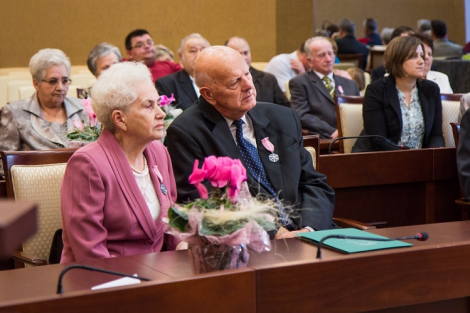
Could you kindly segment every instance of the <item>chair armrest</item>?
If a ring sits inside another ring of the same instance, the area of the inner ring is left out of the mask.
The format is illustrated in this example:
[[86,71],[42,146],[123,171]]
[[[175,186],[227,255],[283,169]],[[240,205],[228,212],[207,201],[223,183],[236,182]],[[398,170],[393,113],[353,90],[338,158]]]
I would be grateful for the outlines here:
[[457,206],[461,211],[462,220],[467,220],[469,219],[470,205],[470,201],[469,201],[465,198],[458,198],[460,199],[456,199],[455,202]]
[[34,256],[32,256],[28,255],[21,251],[15,251],[11,254],[11,258],[19,262],[35,266],[40,266],[47,265],[47,261]]
[[356,228],[362,230],[367,230],[376,229],[376,227],[368,224],[352,220],[343,218],[333,218],[333,221],[339,226],[343,228]]

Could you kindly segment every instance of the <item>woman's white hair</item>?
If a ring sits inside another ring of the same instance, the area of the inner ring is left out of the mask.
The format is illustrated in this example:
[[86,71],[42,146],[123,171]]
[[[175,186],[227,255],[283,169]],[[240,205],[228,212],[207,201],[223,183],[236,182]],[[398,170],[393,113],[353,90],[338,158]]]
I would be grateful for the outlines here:
[[144,84],[148,84],[154,87],[150,72],[147,66],[140,62],[121,62],[113,65],[99,76],[98,80],[93,85],[91,94],[92,102],[92,107],[99,121],[105,128],[114,133],[115,127],[112,118],[112,112],[115,110],[120,110],[127,113],[131,105],[138,97],[137,90],[138,86]]
[[65,53],[58,49],[48,49],[39,50],[30,60],[29,67],[30,72],[32,76],[36,81],[41,82],[45,75],[45,71],[52,66],[57,65],[64,65],[67,70],[67,75],[70,76],[71,65],[69,58],[65,54]]

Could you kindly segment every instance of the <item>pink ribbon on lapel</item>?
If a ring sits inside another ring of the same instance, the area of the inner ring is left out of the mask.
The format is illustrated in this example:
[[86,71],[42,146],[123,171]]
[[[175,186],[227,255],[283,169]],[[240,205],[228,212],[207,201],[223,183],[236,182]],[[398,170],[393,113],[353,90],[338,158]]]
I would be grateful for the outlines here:
[[154,171],[158,178],[159,178],[161,184],[163,182],[163,178],[159,170],[158,169],[157,165],[154,165],[153,168]]
[[338,91],[342,94],[344,94],[344,91],[341,85],[338,86]]
[[274,148],[275,148],[273,144],[270,142],[269,137],[267,137],[261,140],[261,141],[263,145],[266,149],[272,153],[274,152]]

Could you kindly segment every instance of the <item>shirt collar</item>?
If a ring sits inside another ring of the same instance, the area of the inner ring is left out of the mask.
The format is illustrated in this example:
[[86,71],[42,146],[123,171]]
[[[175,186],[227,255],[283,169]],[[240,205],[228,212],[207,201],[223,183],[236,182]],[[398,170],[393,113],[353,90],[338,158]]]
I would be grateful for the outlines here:
[[324,75],[316,71],[312,70],[320,79],[323,79],[323,77],[327,77],[332,81],[334,80],[333,76],[333,72],[331,72],[327,75]]

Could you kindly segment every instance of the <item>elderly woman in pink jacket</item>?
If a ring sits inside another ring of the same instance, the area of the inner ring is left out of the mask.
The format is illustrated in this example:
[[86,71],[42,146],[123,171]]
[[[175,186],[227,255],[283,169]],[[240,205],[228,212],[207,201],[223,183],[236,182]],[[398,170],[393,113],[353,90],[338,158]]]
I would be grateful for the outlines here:
[[163,137],[165,113],[159,108],[159,96],[153,84],[149,69],[141,63],[126,62],[113,65],[99,77],[92,90],[92,107],[104,128],[98,140],[78,150],[69,160],[61,188],[61,199],[63,235],[64,246],[61,263],[111,257],[143,254],[161,251],[165,241],[168,250],[175,249],[177,242],[173,237],[164,234],[167,211],[176,198],[176,187],[170,158],[165,147],[158,140]]

